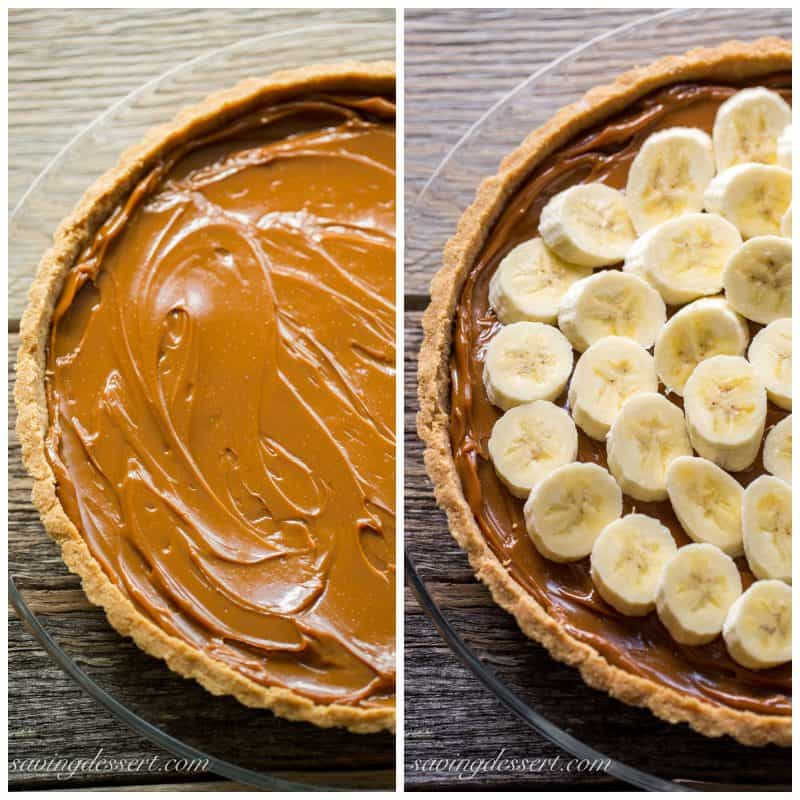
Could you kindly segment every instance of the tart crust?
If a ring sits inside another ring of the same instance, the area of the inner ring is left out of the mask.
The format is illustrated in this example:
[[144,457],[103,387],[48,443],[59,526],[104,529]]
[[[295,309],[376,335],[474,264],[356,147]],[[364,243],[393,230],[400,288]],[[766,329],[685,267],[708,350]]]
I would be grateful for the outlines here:
[[585,683],[631,705],[649,708],[657,716],[672,723],[686,722],[695,730],[711,738],[727,734],[744,745],[791,744],[791,717],[758,714],[714,705],[683,694],[646,678],[639,677],[609,663],[597,650],[575,638],[511,577],[484,540],[463,492],[453,457],[449,435],[449,365],[453,320],[463,284],[495,220],[519,185],[544,158],[584,130],[619,111],[655,89],[684,80],[719,79],[741,79],[791,68],[791,43],[772,37],[749,43],[732,41],[713,48],[692,50],[681,56],[671,56],[625,73],[610,84],[594,88],[579,101],[560,110],[546,124],[531,133],[520,146],[503,160],[498,173],[482,181],[474,201],[461,217],[456,232],[444,248],[443,265],[431,282],[431,302],[423,317],[424,335],[419,357],[419,394],[418,433],[426,445],[424,459],[439,506],[446,512],[451,533],[468,557],[476,576],[488,587],[495,602],[514,616],[524,634],[544,645],[554,658],[578,668]]
[[61,546],[62,557],[69,569],[80,577],[88,600],[104,609],[111,625],[122,635],[131,637],[141,650],[164,660],[172,671],[196,680],[213,695],[232,695],[246,706],[268,709],[286,719],[307,721],[321,727],[344,727],[357,734],[395,729],[395,708],[359,708],[341,704],[319,704],[285,687],[265,687],[171,636],[147,619],[104,573],[58,499],[54,474],[46,456],[45,441],[49,418],[45,390],[46,349],[53,311],[66,275],[86,245],[116,206],[163,154],[185,139],[201,135],[258,106],[309,92],[354,89],[383,92],[395,90],[395,66],[392,61],[366,63],[348,62],[332,65],[320,65],[278,72],[262,79],[248,79],[229,90],[213,94],[198,105],[182,110],[173,121],[148,131],[141,143],[124,152],[118,164],[95,182],[54,234],[53,245],[41,259],[21,324],[21,340],[16,369],[15,399],[18,411],[17,428],[24,464],[34,480],[32,499],[50,536]]

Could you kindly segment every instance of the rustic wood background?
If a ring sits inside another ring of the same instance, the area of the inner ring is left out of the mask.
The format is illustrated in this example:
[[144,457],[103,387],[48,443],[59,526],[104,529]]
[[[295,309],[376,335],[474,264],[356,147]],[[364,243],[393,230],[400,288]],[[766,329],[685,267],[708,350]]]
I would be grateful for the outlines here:
[[[166,730],[217,753],[224,749],[237,762],[255,766],[286,779],[325,785],[390,788],[394,785],[394,738],[388,735],[363,737],[275,719],[271,715],[248,710],[228,698],[212,698],[194,682],[183,680],[115,633],[100,612],[86,602],[77,578],[66,571],[29,501],[31,484],[21,465],[19,448],[13,432],[15,413],[9,399],[9,540],[12,573],[32,610],[83,669],[114,696]],[[148,80],[193,57],[273,29],[297,28],[315,22],[392,21],[393,10],[362,11],[170,10],[166,11],[84,10],[16,10],[9,13],[9,208],[13,208],[41,169],[79,131],[114,102]],[[168,754],[122,724],[74,683],[50,658],[9,608],[9,759],[91,759],[101,750],[105,758],[160,758],[163,767]],[[120,768],[59,780],[42,766],[10,771],[10,789],[114,789],[232,791],[244,788],[206,773],[156,771],[129,773]],[[19,322],[27,280],[9,283],[14,288],[9,297],[9,384],[11,388]]]
[[[710,741],[681,727],[673,731],[644,711],[629,708],[585,686],[574,670],[552,661],[542,648],[526,639],[510,616],[494,605],[486,589],[474,579],[465,557],[449,535],[443,514],[436,508],[422,462],[421,446],[415,432],[416,370],[421,314],[428,302],[428,286],[437,260],[418,258],[421,244],[406,236],[405,308],[406,452],[405,536],[419,571],[450,622],[485,663],[548,718],[562,721],[573,733],[605,753],[664,777],[761,784],[772,780],[789,782],[790,754],[775,747],[755,752],[726,740]],[[405,190],[407,211],[436,167],[474,121],[520,81],[561,54],[595,36],[650,12],[625,9],[539,9],[519,11],[499,10],[406,11],[405,19],[405,65],[406,113]],[[516,718],[456,659],[407,589],[405,609],[405,779],[408,789],[608,790],[625,786],[602,774],[566,774],[547,769],[530,775],[483,773],[471,780],[460,779],[437,759],[491,759],[504,749],[506,757],[552,757],[562,752]],[[770,19],[767,12],[756,35],[769,31]],[[598,64],[598,74],[607,78],[607,64]],[[547,682],[547,693],[530,688]]]
[[[148,12],[83,10],[64,11],[26,10],[9,14],[9,207],[13,207],[36,175],[72,136],[119,97],[176,64],[279,23],[303,24],[309,11],[209,10]],[[163,722],[171,731],[202,737],[203,730],[218,735],[220,718],[238,729],[243,755],[254,759],[263,748],[273,755],[272,766],[283,777],[384,787],[390,779],[390,738],[373,748],[364,737],[320,735],[308,726],[277,723],[265,726],[222,699],[209,704],[206,692],[176,677],[110,630],[102,615],[86,603],[76,579],[67,572],[45,535],[29,502],[30,483],[21,466],[9,408],[9,548],[26,554],[25,564],[14,574],[34,610],[87,671],[145,714],[157,714],[167,698],[177,710]],[[523,78],[575,45],[645,13],[620,9],[542,9],[534,11],[410,11],[406,20],[406,200],[411,203],[437,164],[481,113]],[[519,633],[509,616],[494,606],[450,538],[443,519],[432,501],[414,428],[416,351],[430,273],[408,272],[406,278],[406,454],[406,534],[430,545],[430,561],[419,564],[424,575],[437,558],[448,558],[448,581],[433,587],[441,606],[498,673],[511,663],[535,670],[557,670],[561,691],[541,699],[544,713],[568,703],[580,728],[591,708],[597,734],[606,728],[609,741],[643,751],[674,752],[675,767],[702,768],[709,780],[758,780],[783,753],[743,751],[727,742],[715,743],[686,734],[684,746],[646,713],[628,709],[584,687],[571,671],[554,663]],[[456,660],[409,593],[406,604],[406,764],[409,789],[445,788],[592,789],[608,790],[619,785],[602,775],[563,776],[547,771],[525,777],[491,775],[463,782],[442,770],[423,771],[414,768],[430,758],[491,757],[505,747],[516,756],[553,757],[559,751],[517,720]],[[162,751],[127,729],[61,671],[9,611],[9,758],[92,757],[102,748],[105,755],[150,758]],[[10,788],[100,788],[221,791],[243,788],[205,775],[103,773],[58,782],[40,770],[10,775]],[[19,313],[25,301],[20,294],[9,297],[9,380],[11,384]],[[359,13],[359,18],[386,18],[381,12],[319,12],[319,19],[342,19],[344,14]],[[308,752],[315,753],[313,772],[308,770]],[[187,723],[184,708],[197,711]]]

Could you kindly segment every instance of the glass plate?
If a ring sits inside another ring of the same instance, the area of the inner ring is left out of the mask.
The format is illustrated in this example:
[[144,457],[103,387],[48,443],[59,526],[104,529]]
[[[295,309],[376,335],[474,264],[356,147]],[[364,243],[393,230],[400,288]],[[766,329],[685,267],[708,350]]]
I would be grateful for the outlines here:
[[[608,774],[644,789],[662,791],[698,789],[787,788],[791,785],[791,758],[788,750],[772,747],[754,750],[739,745],[729,738],[711,739],[695,734],[685,725],[671,726],[653,717],[648,711],[632,708],[586,686],[575,669],[548,658],[541,648],[523,635],[510,615],[489,605],[464,609],[465,603],[448,604],[437,586],[473,580],[465,556],[440,525],[430,524],[435,517],[432,496],[427,507],[413,511],[424,516],[429,533],[406,538],[407,582],[447,643],[472,671],[514,714],[555,744],[579,758],[609,760]],[[622,72],[664,56],[733,39],[750,40],[769,35],[791,38],[791,11],[787,9],[696,9],[662,11],[604,34],[571,51],[523,81],[478,120],[441,163],[407,215],[406,249],[408,264],[420,265],[432,276],[440,263],[442,249],[483,178],[496,172],[502,158],[561,107],[577,100],[592,87],[611,81]],[[488,630],[504,647],[498,653],[486,645]]]
[[[26,601],[25,565],[35,554],[53,563],[53,574],[66,579],[68,573],[56,554],[58,549],[41,530],[41,541],[34,542],[11,529],[9,539],[9,597],[19,615],[50,655],[84,690],[135,731],[179,757],[209,761],[209,772],[263,789],[286,790],[334,788],[297,783],[272,774],[278,772],[391,769],[394,758],[394,737],[389,734],[361,735],[278,719],[268,712],[246,708],[230,697],[214,698],[197,684],[171,673],[163,663],[142,653],[126,638],[110,649],[106,644],[113,633],[99,608],[80,617],[86,635],[76,636],[74,626],[66,630],[57,618],[33,612]],[[10,296],[22,296],[13,289],[27,289],[40,256],[49,245],[52,233],[92,181],[116,163],[123,149],[139,141],[148,128],[171,119],[182,107],[197,103],[212,92],[232,86],[244,78],[268,74],[276,70],[337,61],[395,59],[395,25],[388,23],[328,24],[271,32],[204,55],[165,73],[117,102],[71,141],[32,184],[12,214],[9,224],[9,272],[22,287],[9,284]],[[106,643],[102,657],[92,658],[98,639]],[[296,761],[286,764],[286,752],[297,752]],[[282,764],[275,765],[275,751],[281,751]],[[18,317],[20,309],[9,309],[10,316]]]

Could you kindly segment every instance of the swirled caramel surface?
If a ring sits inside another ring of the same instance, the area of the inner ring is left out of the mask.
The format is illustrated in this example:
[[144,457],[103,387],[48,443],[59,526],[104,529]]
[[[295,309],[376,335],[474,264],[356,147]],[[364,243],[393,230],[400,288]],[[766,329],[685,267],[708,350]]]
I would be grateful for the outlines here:
[[59,499],[104,571],[141,613],[166,632],[261,685],[285,687],[317,702],[367,707],[392,706],[395,686],[395,308],[395,139],[393,98],[340,93],[291,99],[250,113],[165,155],[112,213],[66,278],[53,318],[48,355],[48,457],[55,471]]
[[[537,235],[540,211],[553,195],[576,183],[600,181],[620,189],[625,187],[629,167],[645,138],[659,129],[675,126],[694,126],[710,133],[718,106],[741,86],[694,83],[671,86],[647,96],[622,113],[592,128],[542,161],[520,185],[498,217],[465,281],[455,319],[451,363],[451,443],[465,497],[490,548],[515,580],[576,639],[593,647],[613,665],[712,704],[773,715],[791,715],[791,664],[764,671],[745,670],[730,659],[721,640],[702,647],[676,644],[653,612],[645,618],[628,618],[608,606],[593,588],[588,561],[559,565],[540,556],[526,532],[522,501],[510,495],[495,474],[487,449],[487,440],[500,413],[487,399],[481,378],[484,349],[499,326],[488,300],[489,281],[500,261],[513,247]],[[679,545],[689,542],[668,502],[644,504],[624,497],[624,514],[635,510],[658,518],[670,529]],[[605,447],[579,431],[579,460],[606,465]],[[777,74],[750,83],[776,88],[790,102],[791,74]],[[745,485],[764,470],[760,453],[751,470],[735,475]],[[737,560],[745,588],[754,580],[743,558]],[[768,428],[787,414],[769,403]]]

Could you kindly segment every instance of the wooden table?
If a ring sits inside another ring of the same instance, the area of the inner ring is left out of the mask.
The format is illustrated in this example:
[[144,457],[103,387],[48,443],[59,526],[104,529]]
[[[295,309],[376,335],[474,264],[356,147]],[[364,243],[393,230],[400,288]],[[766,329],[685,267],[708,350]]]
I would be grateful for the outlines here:
[[[31,483],[21,465],[19,447],[13,432],[15,413],[10,401],[9,430],[9,539],[11,552],[25,556],[12,558],[13,575],[33,611],[80,666],[116,697],[176,735],[216,749],[221,736],[234,743],[242,760],[261,762],[277,777],[317,784],[385,788],[394,786],[394,737],[383,735],[363,737],[275,719],[272,715],[245,709],[232,699],[213,698],[193,682],[181,679],[111,630],[102,613],[87,602],[76,578],[65,569],[29,501]],[[36,175],[73,136],[111,104],[146,81],[195,56],[272,29],[302,27],[314,22],[349,21],[392,21],[393,11],[340,11],[190,10],[142,11],[136,10],[11,10],[9,22],[9,202],[12,209]],[[73,682],[50,658],[9,609],[9,759],[91,759],[97,756],[129,760],[110,769],[92,768],[65,779],[25,763],[10,771],[9,786],[15,789],[118,789],[231,791],[243,788],[206,772],[171,769],[167,753],[125,726]],[[25,295],[16,288],[9,298],[9,383],[13,382],[18,326]]]
[[[223,11],[219,10],[146,12],[81,10],[67,12],[11,11],[9,26],[9,203],[13,207],[33,178],[74,134],[120,96],[189,57],[232,42],[276,21],[307,20],[309,12]],[[478,116],[522,78],[584,40],[641,15],[631,10],[549,10],[520,12],[484,11],[478,23],[471,11],[414,11],[407,14],[406,111],[406,199],[412,201],[437,164]],[[468,788],[510,786],[521,789],[560,789],[571,783],[583,789],[609,789],[618,785],[603,775],[564,776],[549,769],[526,777],[486,775],[465,782],[442,770],[417,770],[428,758],[492,757],[504,747],[527,757],[554,757],[559,751],[514,718],[454,657],[409,594],[406,604],[406,759],[408,788]],[[92,608],[46,538],[29,501],[30,483],[21,466],[10,410],[9,489],[9,545],[31,555],[17,577],[32,607],[64,645],[83,653],[82,665],[117,689],[120,697],[141,703],[156,684],[160,689],[151,706],[163,705],[163,697],[198,709],[198,727],[215,728],[214,706],[228,722],[237,711],[224,701],[208,703],[206,693],[172,674],[110,630],[101,613]],[[148,741],[128,730],[72,682],[9,612],[9,757],[16,758],[59,756],[92,758],[101,747],[107,756],[149,758],[162,752]],[[498,668],[521,656],[532,669],[562,669],[521,636],[512,620],[492,604],[450,539],[442,516],[434,506],[414,429],[415,369],[421,311],[427,303],[428,274],[407,274],[406,414],[406,524],[408,535],[440,541],[451,564],[448,583],[435,587],[440,605],[464,624],[475,623],[469,643],[480,648]],[[320,736],[307,725],[278,724],[270,728],[267,738],[279,775],[331,783],[357,781],[364,786],[386,785],[390,774],[389,742],[370,750],[363,738]],[[11,788],[120,788],[228,790],[239,788],[208,775],[110,772],[58,781],[39,771],[10,775]],[[658,739],[663,727],[646,715],[620,706],[583,687],[570,670],[563,668],[563,692],[549,702],[572,702],[578,715],[591,706],[616,739]],[[692,743],[719,760],[718,776],[735,774],[729,745],[716,747],[695,738]],[[9,297],[9,378],[17,345],[16,329],[24,298],[18,294]],[[264,731],[242,717],[242,743]],[[358,747],[358,770],[352,770],[354,748]],[[309,769],[307,752],[315,753],[313,772]],[[88,634],[90,651],[81,643]]]
[[[428,302],[428,284],[437,265],[434,259],[418,259],[418,244],[406,237],[405,306],[406,455],[405,534],[420,572],[447,618],[475,652],[516,691],[530,700],[538,673],[551,673],[551,693],[531,698],[546,717],[567,719],[574,733],[607,753],[663,775],[703,774],[707,780],[767,781],[775,764],[786,777],[789,754],[776,748],[753,752],[725,740],[710,741],[685,729],[673,730],[644,711],[629,708],[585,686],[574,670],[553,661],[542,648],[526,639],[510,616],[493,604],[487,590],[475,580],[464,555],[450,538],[443,514],[436,508],[422,462],[421,446],[415,432],[416,370],[421,314]],[[406,11],[405,30],[406,142],[406,206],[408,210],[434,169],[474,121],[520,81],[576,45],[650,12],[615,9],[541,9],[520,11],[500,10]],[[507,757],[544,758],[565,754],[515,717],[455,657],[407,589],[405,608],[405,782],[409,789],[607,790],[626,786],[601,773],[570,774],[547,768],[535,773],[480,772],[475,779],[459,776],[446,761],[491,759],[504,750]],[[753,758],[769,760],[751,773],[743,769]]]

